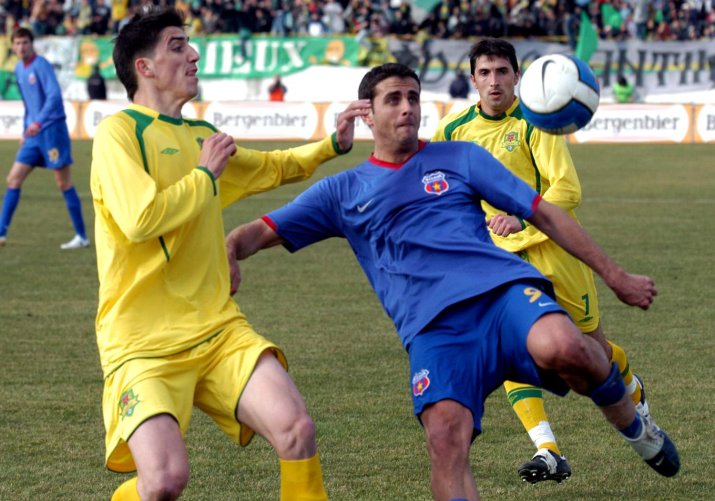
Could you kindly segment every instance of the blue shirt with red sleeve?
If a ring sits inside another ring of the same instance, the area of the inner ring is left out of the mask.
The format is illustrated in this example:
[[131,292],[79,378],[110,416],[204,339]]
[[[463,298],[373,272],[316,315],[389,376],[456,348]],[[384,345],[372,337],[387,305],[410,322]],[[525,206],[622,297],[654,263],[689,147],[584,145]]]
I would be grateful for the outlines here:
[[492,205],[524,219],[531,217],[540,199],[537,192],[513,175],[484,148],[468,142],[421,143],[419,151],[402,164],[389,164],[373,157],[352,169],[321,180],[285,206],[264,216],[264,220],[286,241],[285,247],[292,252],[318,241],[332,237],[346,238],[380,301],[395,325],[403,345],[407,347],[414,336],[445,308],[460,301],[479,295],[509,282],[525,279],[547,280],[532,266],[513,254],[496,247],[490,238],[480,202],[483,198]]

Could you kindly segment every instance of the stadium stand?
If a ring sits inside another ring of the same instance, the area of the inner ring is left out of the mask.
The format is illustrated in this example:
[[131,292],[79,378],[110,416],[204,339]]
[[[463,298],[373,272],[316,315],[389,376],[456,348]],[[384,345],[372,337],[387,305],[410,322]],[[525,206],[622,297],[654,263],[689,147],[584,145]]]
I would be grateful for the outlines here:
[[[639,38],[645,40],[694,40],[715,37],[715,0],[497,0],[258,0],[4,0],[0,10],[0,33],[6,35],[19,26],[29,27],[37,36],[56,35],[110,35],[117,32],[136,10],[147,4],[174,4],[185,13],[191,34],[234,33],[247,37],[254,34],[330,36],[337,33],[352,34],[360,38],[377,35],[428,36],[432,38],[450,39],[483,36],[512,37],[557,37],[575,44],[581,11],[585,10],[602,39]],[[416,16],[416,4],[432,8]]]

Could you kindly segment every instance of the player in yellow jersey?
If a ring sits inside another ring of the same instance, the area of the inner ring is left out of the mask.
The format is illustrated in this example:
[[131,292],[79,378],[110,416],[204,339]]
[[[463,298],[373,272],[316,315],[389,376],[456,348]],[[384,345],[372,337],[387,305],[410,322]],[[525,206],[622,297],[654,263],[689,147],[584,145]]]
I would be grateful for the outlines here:
[[221,209],[241,198],[311,176],[319,164],[351,148],[355,118],[366,104],[355,101],[339,116],[337,132],[322,141],[282,151],[262,152],[242,148],[207,122],[182,118],[181,107],[198,94],[197,52],[189,45],[180,13],[170,8],[146,10],[132,18],[116,37],[113,55],[117,73],[133,104],[101,122],[94,140],[91,176],[99,281],[99,304],[96,319],[97,340],[104,377],[103,412],[106,431],[106,466],[112,471],[138,473],[115,490],[112,500],[177,499],[189,480],[189,464],[184,439],[194,405],[210,416],[234,442],[246,446],[256,432],[272,445],[280,460],[281,500],[327,499],[316,449],[315,428],[302,397],[286,371],[286,360],[278,347],[255,332],[229,294],[230,282]]
[[[515,91],[520,75],[515,49],[509,42],[499,39],[484,39],[474,45],[470,52],[471,80],[480,97],[480,101],[464,110],[447,115],[440,122],[432,141],[459,140],[477,143],[487,149],[512,172],[535,189],[544,199],[564,209],[576,220],[575,208],[581,204],[581,189],[577,174],[563,136],[547,134],[536,129],[522,117]],[[500,247],[518,254],[533,265],[552,281],[558,302],[567,311],[581,331],[597,339],[613,362],[617,363],[628,390],[640,413],[650,418],[641,382],[631,371],[624,350],[606,339],[601,328],[597,293],[592,271],[584,264],[566,252],[535,227],[518,218],[499,211],[483,202],[493,241]],[[519,467],[518,472],[523,480],[534,483],[543,480],[561,481],[571,476],[571,468],[559,449],[544,408],[542,389],[533,386],[507,381],[505,387],[509,400],[538,450],[532,459]]]

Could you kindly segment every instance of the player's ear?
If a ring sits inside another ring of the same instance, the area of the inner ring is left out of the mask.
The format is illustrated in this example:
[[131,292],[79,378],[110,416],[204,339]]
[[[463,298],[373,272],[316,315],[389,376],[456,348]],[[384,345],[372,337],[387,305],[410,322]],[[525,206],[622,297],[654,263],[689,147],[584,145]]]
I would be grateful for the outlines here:
[[134,64],[137,74],[143,76],[141,77],[149,78],[154,76],[152,61],[150,59],[141,57],[136,59]]
[[514,80],[514,84],[515,86],[519,83],[521,76],[521,72],[516,70]]
[[372,106],[370,110],[366,115],[360,117],[361,120],[370,128],[372,128],[374,124],[373,115],[373,111]]

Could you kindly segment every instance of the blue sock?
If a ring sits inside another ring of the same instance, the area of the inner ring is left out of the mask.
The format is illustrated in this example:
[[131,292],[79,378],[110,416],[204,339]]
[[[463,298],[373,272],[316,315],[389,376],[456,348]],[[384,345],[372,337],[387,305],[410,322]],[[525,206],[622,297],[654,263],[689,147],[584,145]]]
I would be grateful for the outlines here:
[[74,228],[76,233],[77,234],[84,239],[86,239],[86,233],[82,213],[81,202],[75,188],[72,187],[62,193]]
[[621,434],[630,439],[634,439],[640,436],[642,431],[643,424],[641,419],[637,413],[634,417],[634,421],[630,425],[623,429],[619,430]]
[[21,189],[8,188],[3,199],[2,211],[0,215],[0,236],[6,236],[9,227],[14,213],[20,199]]

